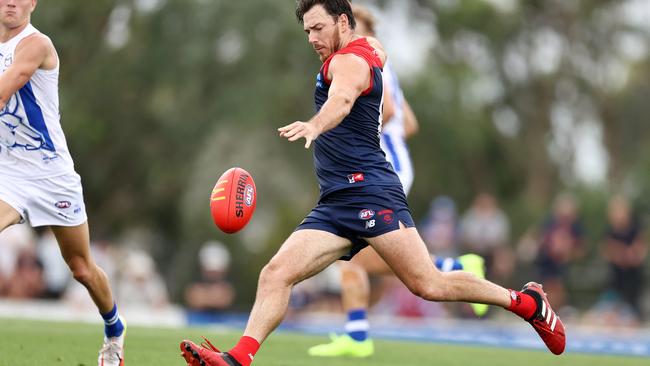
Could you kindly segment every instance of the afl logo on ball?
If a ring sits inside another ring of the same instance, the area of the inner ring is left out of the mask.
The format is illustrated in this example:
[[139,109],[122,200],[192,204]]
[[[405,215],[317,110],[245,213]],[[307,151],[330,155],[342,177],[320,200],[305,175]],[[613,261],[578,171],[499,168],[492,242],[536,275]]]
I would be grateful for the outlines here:
[[358,215],[359,219],[363,220],[367,220],[371,218],[375,215],[375,212],[373,210],[369,209],[364,209],[360,211]]
[[55,207],[59,208],[60,209],[66,209],[71,207],[71,202],[67,201],[60,201],[55,203]]
[[254,198],[254,189],[252,185],[248,184],[247,186],[246,184],[245,191],[244,201],[246,205],[247,206],[251,206],[253,202]]

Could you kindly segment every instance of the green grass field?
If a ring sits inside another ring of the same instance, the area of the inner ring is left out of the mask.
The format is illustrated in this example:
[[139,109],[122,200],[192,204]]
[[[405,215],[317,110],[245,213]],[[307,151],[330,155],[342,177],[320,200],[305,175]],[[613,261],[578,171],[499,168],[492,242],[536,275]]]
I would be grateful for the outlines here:
[[[391,366],[429,365],[442,366],[510,366],[562,365],[571,366],[616,366],[649,365],[648,359],[612,356],[569,354],[558,357],[545,352],[503,349],[389,341],[377,341],[377,353],[369,359],[315,359],[308,356],[305,351],[309,346],[325,340],[326,338],[296,334],[281,333],[271,336],[259,352],[254,365],[273,366],[310,366],[314,365],[339,366],[362,366],[366,365]],[[97,325],[44,322],[0,319],[0,366],[58,366],[96,366],[96,355],[102,336],[102,328]],[[229,348],[239,336],[239,332],[227,332],[204,328],[170,329],[158,329],[130,327],[128,331],[126,350],[126,366],[149,366],[184,365],[178,346],[180,340],[187,337],[196,341],[201,340],[200,335],[206,335],[218,346]]]

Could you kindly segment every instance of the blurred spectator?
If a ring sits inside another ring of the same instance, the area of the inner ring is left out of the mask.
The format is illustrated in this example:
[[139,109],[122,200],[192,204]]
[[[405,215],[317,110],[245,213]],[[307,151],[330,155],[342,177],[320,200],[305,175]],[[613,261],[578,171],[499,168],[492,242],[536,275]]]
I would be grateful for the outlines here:
[[642,294],[644,286],[644,265],[648,251],[648,246],[643,236],[643,231],[638,218],[634,216],[628,200],[622,196],[615,196],[610,200],[608,208],[608,225],[605,236],[605,241],[603,249],[603,255],[610,265],[610,291],[616,295],[616,299],[628,305],[639,320],[643,319],[641,305]]
[[33,248],[35,241],[34,232],[29,226],[25,224],[15,225],[9,227],[0,233],[0,278],[4,278],[7,279],[13,275],[19,254],[23,250],[27,248]]
[[464,252],[475,253],[485,257],[488,274],[488,278],[498,278],[501,282],[508,279],[514,268],[514,258],[509,245],[510,226],[508,218],[500,208],[495,198],[491,194],[481,193],[475,199],[471,207],[462,217],[460,229]]
[[337,265],[331,265],[323,271],[295,285],[291,292],[290,305],[290,310],[294,310],[300,312],[339,312],[342,310],[341,301],[341,273]]
[[203,245],[199,252],[200,278],[189,286],[185,292],[185,300],[189,308],[193,310],[206,311],[218,311],[226,309],[232,305],[235,297],[235,292],[231,284],[227,278],[231,259],[230,254],[226,247],[222,243],[215,241],[209,241]]
[[430,252],[442,257],[454,257],[458,255],[458,250],[457,246],[458,236],[457,211],[455,202],[448,196],[439,196],[432,201],[429,211],[423,225],[422,231],[422,236]]
[[52,231],[48,228],[41,228],[41,232],[36,244],[36,252],[40,262],[43,263],[44,271],[43,275],[46,287],[46,297],[51,298],[60,298],[65,290],[71,279],[72,275],[68,267],[60,253],[60,248]]
[[5,296],[10,298],[21,299],[35,298],[43,296],[45,291],[45,286],[43,280],[43,265],[38,259],[35,254],[35,238],[33,230],[27,225],[22,224],[12,226],[0,233],[0,296]]
[[144,251],[131,249],[127,251],[123,265],[120,269],[120,274],[116,283],[116,298],[123,307],[135,307],[160,308],[166,307],[169,303],[166,285],[161,277],[156,270],[154,261],[149,254]]
[[8,298],[15,299],[29,299],[42,297],[46,291],[46,286],[43,277],[43,266],[36,256],[33,247],[29,248],[25,248],[20,251],[15,265],[14,272],[8,279],[5,285],[5,294]]
[[543,224],[541,236],[538,240],[536,263],[539,273],[539,278],[550,298],[554,299],[554,307],[561,308],[566,304],[566,297],[565,284],[568,265],[576,259],[582,256],[584,248],[584,230],[578,215],[578,206],[574,197],[568,194],[561,194],[555,199],[551,215]]

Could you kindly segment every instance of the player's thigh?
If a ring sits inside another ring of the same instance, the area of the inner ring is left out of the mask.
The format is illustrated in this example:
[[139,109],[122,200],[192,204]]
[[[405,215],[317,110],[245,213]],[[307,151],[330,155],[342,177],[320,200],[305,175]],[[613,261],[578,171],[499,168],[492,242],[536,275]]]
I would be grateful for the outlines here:
[[320,272],[332,263],[348,252],[351,244],[349,240],[325,231],[309,229],[304,229],[293,232],[266,266],[265,271],[281,277],[289,283],[294,284],[310,277]]
[[424,285],[432,285],[440,281],[440,273],[435,267],[424,243],[415,228],[410,228],[400,227],[400,230],[395,230],[373,238],[367,238],[368,243],[372,246],[388,265],[399,279],[412,291],[417,292],[421,292]]
[[[381,274],[388,274],[392,272],[389,266],[377,252],[375,249],[369,246],[362,250],[353,257],[350,262],[353,265],[359,266],[367,272],[367,273],[372,274],[380,275]],[[345,266],[345,263],[342,265]]]
[[21,219],[19,212],[15,210],[12,206],[5,202],[0,199],[0,232],[9,226],[19,223]]
[[50,226],[57,240],[63,257],[69,264],[71,259],[76,258],[86,261],[90,261],[90,242],[89,231],[87,221],[77,226]]

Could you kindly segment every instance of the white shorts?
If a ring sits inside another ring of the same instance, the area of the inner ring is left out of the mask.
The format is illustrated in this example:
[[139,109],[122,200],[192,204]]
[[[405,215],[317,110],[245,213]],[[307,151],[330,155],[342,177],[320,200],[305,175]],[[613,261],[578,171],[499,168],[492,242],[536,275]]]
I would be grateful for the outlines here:
[[21,222],[28,222],[32,227],[43,226],[77,226],[82,224],[87,220],[80,175],[73,173],[46,179],[27,179],[5,176],[0,173],[0,199],[15,209],[21,216]]

